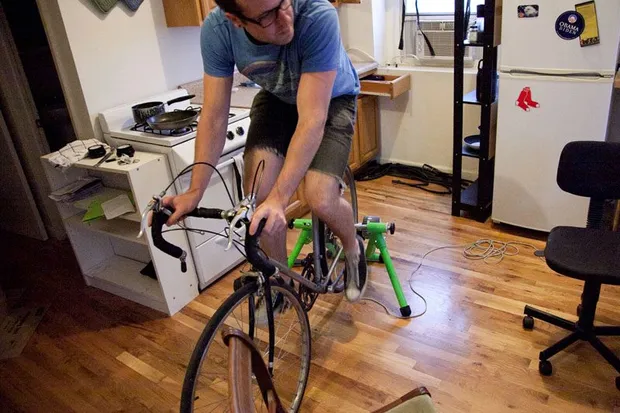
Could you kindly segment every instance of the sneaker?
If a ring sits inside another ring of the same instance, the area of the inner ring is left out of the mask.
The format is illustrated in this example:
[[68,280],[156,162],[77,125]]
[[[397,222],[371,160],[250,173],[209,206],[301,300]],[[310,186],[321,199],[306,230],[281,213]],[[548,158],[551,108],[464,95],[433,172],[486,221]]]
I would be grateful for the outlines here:
[[357,239],[359,246],[359,255],[351,257],[347,255],[345,258],[346,265],[345,278],[346,287],[345,288],[345,297],[351,302],[358,302],[364,294],[367,284],[367,265],[366,261],[363,241],[361,237],[357,235]]

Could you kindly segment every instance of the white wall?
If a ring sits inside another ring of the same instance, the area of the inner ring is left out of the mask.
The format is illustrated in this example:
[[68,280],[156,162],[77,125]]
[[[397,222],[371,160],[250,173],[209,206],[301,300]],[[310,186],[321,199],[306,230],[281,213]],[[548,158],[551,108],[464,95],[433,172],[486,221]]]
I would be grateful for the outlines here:
[[[410,92],[393,99],[380,97],[381,149],[381,162],[395,162],[419,166],[425,163],[445,171],[451,171],[453,146],[453,74],[450,69],[434,69],[416,68],[414,69],[392,69],[385,72],[397,74],[410,73],[412,86]],[[464,136],[478,133],[480,114],[480,108],[472,105],[464,105]],[[463,172],[473,176],[477,170],[477,160],[464,157]],[[475,75],[470,70],[464,77],[465,90],[475,89]]]
[[372,56],[375,56],[375,46],[373,26],[372,0],[364,0],[359,4],[342,4],[339,9],[339,17],[341,32],[343,43],[346,49],[353,48],[359,49]]
[[[453,70],[449,69],[416,67],[407,69],[391,69],[385,72],[411,73],[411,91],[393,100],[380,97],[381,148],[381,162],[395,162],[419,166],[426,163],[444,171],[452,171],[453,131]],[[339,10],[343,42],[346,48],[357,48],[373,56],[382,66],[399,54],[398,45],[400,36],[401,0],[363,0],[361,4],[343,4]],[[464,136],[477,133],[480,119],[480,108],[466,105],[464,111]],[[463,165],[464,175],[472,177],[476,175],[477,163],[474,159],[464,158]],[[464,90],[469,91],[475,89],[475,75],[473,70],[466,70]]]
[[375,57],[375,60],[383,64],[399,53],[398,46],[400,34],[400,16],[402,4],[402,0],[362,0],[361,4],[341,4],[339,11],[341,30],[341,35],[345,48],[357,48]]
[[89,114],[97,132],[99,124],[94,120],[99,112],[108,108],[176,88],[179,84],[201,78],[203,73],[200,51],[200,31],[199,27],[183,28],[167,28],[161,0],[145,0],[137,12],[130,12],[121,1],[107,14],[103,14],[88,0],[57,0],[59,6]]

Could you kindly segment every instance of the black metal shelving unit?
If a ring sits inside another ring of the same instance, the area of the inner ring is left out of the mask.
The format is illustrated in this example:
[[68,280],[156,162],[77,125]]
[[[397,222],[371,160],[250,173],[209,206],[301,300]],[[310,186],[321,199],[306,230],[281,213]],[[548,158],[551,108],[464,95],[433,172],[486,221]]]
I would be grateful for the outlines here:
[[[466,28],[470,24],[465,19],[465,0],[455,0],[454,86],[453,182],[452,215],[459,216],[465,211],[478,221],[484,222],[491,215],[493,193],[495,151],[495,143],[497,123],[497,54],[501,36],[501,22],[502,0],[486,0],[484,9],[485,29],[476,43],[470,43],[465,38]],[[483,47],[483,64],[481,84],[481,101],[478,100],[476,90],[464,92],[464,53],[466,47]],[[463,144],[463,105],[477,105],[481,107],[480,126],[480,150],[476,152]],[[463,156],[477,158],[479,162],[478,177],[471,185],[464,189],[461,188]],[[475,9],[472,13],[475,17]]]

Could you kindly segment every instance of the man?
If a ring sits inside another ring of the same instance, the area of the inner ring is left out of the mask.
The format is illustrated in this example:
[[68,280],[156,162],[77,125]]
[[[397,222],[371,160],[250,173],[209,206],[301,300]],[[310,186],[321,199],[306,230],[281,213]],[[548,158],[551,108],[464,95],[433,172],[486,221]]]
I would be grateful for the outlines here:
[[[221,155],[225,141],[234,67],[263,88],[255,98],[250,114],[251,124],[245,149],[244,162],[245,190],[249,192],[254,174],[260,162],[265,161],[263,180],[257,196],[258,205],[248,232],[254,234],[262,217],[267,219],[261,244],[269,256],[281,262],[286,262],[286,227],[285,208],[305,175],[305,195],[312,212],[322,219],[342,241],[346,256],[346,296],[351,301],[358,301],[363,294],[366,283],[366,263],[359,255],[364,253],[362,241],[356,236],[351,206],[341,195],[341,180],[348,161],[356,113],[356,97],[359,92],[359,80],[341,42],[337,12],[327,0],[216,0],[218,7],[206,19],[201,30],[201,44],[204,69],[204,103],[197,132],[195,160],[215,164]],[[194,167],[190,189],[180,196],[165,199],[164,203],[176,208],[167,225],[172,225],[197,206],[204,193],[212,174],[211,168],[203,165]]]

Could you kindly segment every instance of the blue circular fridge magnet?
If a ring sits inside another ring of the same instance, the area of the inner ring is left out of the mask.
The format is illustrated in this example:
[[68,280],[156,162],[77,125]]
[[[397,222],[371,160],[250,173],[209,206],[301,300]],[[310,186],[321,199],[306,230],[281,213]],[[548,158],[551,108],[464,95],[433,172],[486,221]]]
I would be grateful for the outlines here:
[[566,11],[557,18],[555,25],[555,30],[559,37],[565,40],[573,40],[579,37],[583,32],[585,28],[585,20],[581,14],[575,11]]

